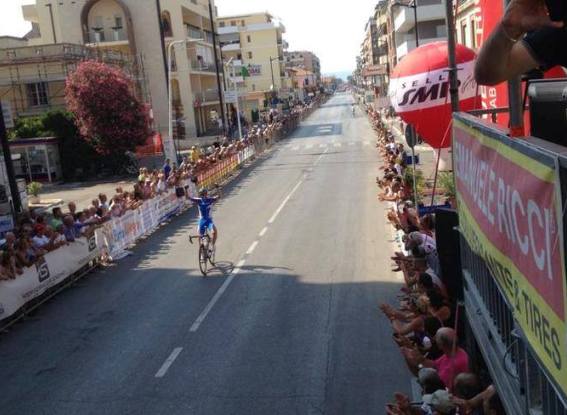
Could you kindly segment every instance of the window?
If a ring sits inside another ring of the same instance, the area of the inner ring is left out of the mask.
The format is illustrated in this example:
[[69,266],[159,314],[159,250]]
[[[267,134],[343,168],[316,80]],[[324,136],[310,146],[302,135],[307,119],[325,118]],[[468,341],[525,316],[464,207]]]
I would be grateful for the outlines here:
[[470,26],[471,40],[471,47],[475,48],[477,47],[476,30],[476,21],[473,19],[471,22]]
[[254,84],[252,84],[252,91],[256,91],[256,85]]
[[94,29],[102,29],[103,27],[103,17],[101,16],[95,16],[94,23]]
[[171,24],[171,19],[170,14],[168,11],[164,11],[163,13],[162,11],[162,26],[163,32],[165,37],[171,37],[173,36]]
[[39,83],[26,84],[28,103],[31,108],[32,107],[45,106],[49,104],[48,95],[48,87],[46,82],[39,82]]
[[467,40],[467,25],[465,22],[461,27],[461,38],[460,40],[462,45],[469,46]]
[[236,21],[231,21],[231,26],[236,26],[237,25]]
[[251,36],[249,35],[247,35],[247,42],[250,43],[251,43]]
[[244,26],[246,25],[244,20],[241,20],[240,24],[241,22],[241,26],[245,27]]
[[123,28],[123,21],[121,16],[115,16],[114,19],[114,28]]
[[225,22],[219,22],[219,27],[225,27]]
[[248,52],[248,59],[251,59],[249,60],[253,59],[253,53],[252,52]]

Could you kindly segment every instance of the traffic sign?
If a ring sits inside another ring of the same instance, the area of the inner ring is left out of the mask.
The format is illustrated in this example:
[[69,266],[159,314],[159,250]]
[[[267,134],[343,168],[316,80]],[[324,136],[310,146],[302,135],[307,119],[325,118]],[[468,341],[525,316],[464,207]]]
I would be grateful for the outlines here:
[[14,121],[12,113],[11,105],[10,101],[4,100],[2,100],[1,103],[2,109],[2,113],[4,120],[5,126],[7,129],[12,128],[14,128]]
[[229,90],[224,92],[225,102],[228,103],[236,103],[238,99],[238,95],[237,91],[231,90]]

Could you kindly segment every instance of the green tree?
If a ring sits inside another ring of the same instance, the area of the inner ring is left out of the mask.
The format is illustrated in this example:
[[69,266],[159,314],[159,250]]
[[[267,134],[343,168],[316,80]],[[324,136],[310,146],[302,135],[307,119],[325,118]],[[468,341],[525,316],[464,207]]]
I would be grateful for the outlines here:
[[72,113],[65,111],[59,110],[46,113],[42,118],[43,127],[50,135],[58,138],[60,156],[64,180],[85,179],[96,174],[101,164],[101,157],[90,143],[81,138]]

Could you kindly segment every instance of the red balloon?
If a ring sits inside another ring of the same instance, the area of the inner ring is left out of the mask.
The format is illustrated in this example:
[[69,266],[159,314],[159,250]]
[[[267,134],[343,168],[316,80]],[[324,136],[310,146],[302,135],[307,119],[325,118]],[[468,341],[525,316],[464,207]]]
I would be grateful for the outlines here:
[[[417,132],[428,144],[437,149],[451,147],[451,134],[449,130],[451,119],[451,107],[449,87],[448,56],[448,45],[446,41],[430,43],[413,50],[401,60],[394,70],[390,80],[390,87],[389,94],[392,105],[397,113],[405,122],[414,126]],[[456,45],[456,58],[458,70],[460,111],[468,111],[480,108],[481,104],[479,90],[474,78],[474,63],[476,56],[474,51],[462,45]]]

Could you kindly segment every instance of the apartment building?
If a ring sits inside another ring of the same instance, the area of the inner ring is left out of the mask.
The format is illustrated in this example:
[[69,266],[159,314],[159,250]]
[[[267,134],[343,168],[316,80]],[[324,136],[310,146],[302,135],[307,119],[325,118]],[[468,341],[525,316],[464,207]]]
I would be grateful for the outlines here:
[[66,105],[64,95],[66,78],[76,67],[79,62],[89,59],[101,61],[107,64],[119,67],[134,79],[139,97],[143,99],[147,99],[145,79],[142,72],[136,70],[137,63],[133,61],[131,55],[111,50],[99,50],[76,44],[63,43],[32,46],[27,46],[27,39],[21,39],[20,43],[13,39],[0,38],[0,95],[3,101],[7,102],[14,118],[38,115],[49,110],[64,109]]
[[384,0],[379,2],[375,8],[374,17],[377,29],[377,48],[376,53],[378,57],[376,79],[375,83],[376,87],[376,96],[381,101],[380,105],[386,105],[388,104],[387,100],[381,99],[387,97],[388,93],[390,68],[388,58],[389,48],[388,24],[389,15],[388,2]]
[[300,68],[315,74],[318,84],[321,80],[321,67],[320,60],[317,55],[310,51],[286,51],[284,54],[286,68]]
[[[215,67],[213,40],[214,21],[216,17],[216,9],[213,1],[203,0],[159,0],[150,2],[135,0],[63,0],[55,2],[47,0],[36,0],[35,4],[22,6],[24,18],[32,24],[33,29],[26,43],[31,47],[42,45],[82,45],[95,50],[118,53],[132,58],[135,74],[143,73],[147,79],[148,91],[155,127],[162,134],[168,155],[172,154],[172,144],[168,132],[168,86],[167,49],[170,42],[192,38],[200,40],[177,46],[174,50],[172,85],[173,113],[175,138],[194,137],[214,131],[215,119],[220,113],[220,98]],[[214,18],[210,19],[210,7]]]
[[304,68],[295,67],[288,70],[291,76],[292,87],[294,92],[295,98],[304,101],[313,96],[317,93],[318,85],[317,75],[311,71],[303,69]]
[[411,6],[412,2],[405,6],[399,2],[390,0],[389,4],[390,14],[389,30],[390,32],[390,65],[393,67],[405,56],[416,47],[416,16],[417,18],[417,32],[419,45],[421,45],[441,40],[445,40],[447,36],[447,31],[445,21],[445,12],[443,0],[416,0],[417,7],[416,14]]
[[243,78],[236,77],[237,87],[239,91],[241,111],[247,118],[251,118],[251,111],[262,110],[270,100],[270,96],[276,93],[281,97],[289,97],[290,92],[290,81],[285,69],[284,53],[287,45],[283,37],[286,30],[284,25],[268,13],[264,12],[245,15],[218,17],[218,30],[222,53],[222,58],[225,63],[232,59],[238,73],[242,73],[241,68],[245,67],[247,76]]

